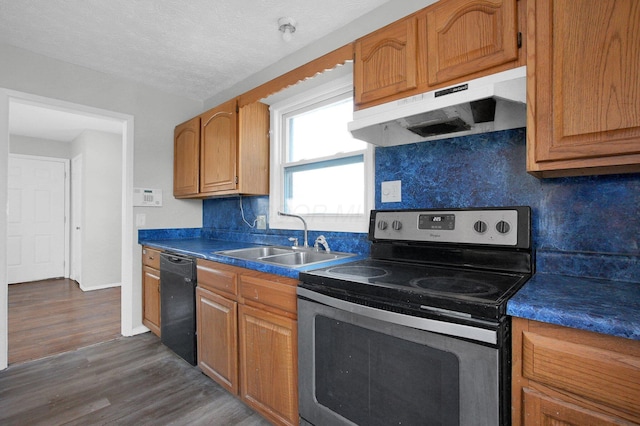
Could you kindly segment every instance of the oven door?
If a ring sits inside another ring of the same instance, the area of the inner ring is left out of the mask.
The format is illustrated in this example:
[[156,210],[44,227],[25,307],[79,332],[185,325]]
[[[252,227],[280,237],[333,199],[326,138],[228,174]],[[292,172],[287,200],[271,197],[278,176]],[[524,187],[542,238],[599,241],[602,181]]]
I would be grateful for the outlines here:
[[[500,351],[496,348],[421,329],[437,327],[433,320],[423,319],[381,310],[341,300],[298,287],[299,408],[301,424],[322,425],[500,425]],[[424,328],[420,326],[420,320],[426,321]],[[451,324],[444,322],[445,330]]]

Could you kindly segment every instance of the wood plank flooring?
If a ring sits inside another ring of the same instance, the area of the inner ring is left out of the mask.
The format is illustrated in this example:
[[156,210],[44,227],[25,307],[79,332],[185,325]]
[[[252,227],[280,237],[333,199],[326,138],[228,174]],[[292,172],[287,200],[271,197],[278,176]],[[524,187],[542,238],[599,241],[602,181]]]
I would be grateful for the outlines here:
[[97,343],[115,339],[121,335],[120,317],[121,313],[120,292],[119,287],[83,292],[75,281],[60,278],[27,283],[9,285],[8,296],[8,360],[10,364],[41,358],[54,354],[66,352]]
[[154,334],[147,333],[132,337],[123,337],[70,352],[38,360],[12,365],[0,373],[0,424],[7,425],[218,425],[265,426],[269,423],[210,379],[166,348]]

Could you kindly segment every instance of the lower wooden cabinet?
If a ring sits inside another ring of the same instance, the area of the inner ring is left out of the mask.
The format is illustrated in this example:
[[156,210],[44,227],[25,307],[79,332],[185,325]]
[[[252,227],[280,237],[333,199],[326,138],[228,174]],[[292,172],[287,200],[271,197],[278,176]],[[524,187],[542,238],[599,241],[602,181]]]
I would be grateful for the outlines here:
[[233,301],[198,286],[196,290],[196,298],[198,341],[198,365],[204,373],[215,380],[232,394],[238,394],[237,330],[237,302]]
[[275,425],[298,425],[297,350],[297,306],[296,292],[297,280],[199,259],[197,263],[198,285],[196,292],[196,305],[198,352],[198,365],[202,371],[230,392],[236,395]]
[[636,423],[628,423],[619,418],[601,413],[558,399],[547,396],[532,389],[525,388],[522,392],[523,400],[523,408],[524,418],[522,424],[527,426],[532,425],[575,425],[608,426],[626,424],[630,425]]
[[626,339],[517,318],[513,318],[513,374],[512,399],[513,425],[640,425],[640,341]]
[[147,327],[156,335],[160,336],[160,327],[161,323],[160,316],[160,273],[159,269],[160,261],[160,251],[148,248],[149,247],[143,247],[142,265],[143,311],[143,317],[142,322]]
[[242,269],[214,262],[198,259],[197,264],[196,313],[197,349],[198,365],[203,372],[233,394],[237,395],[239,390],[237,314],[238,274]]
[[277,424],[289,425],[298,424],[297,383],[297,322],[292,319],[241,304],[239,311],[240,347],[240,363],[242,374],[241,398],[249,405]]

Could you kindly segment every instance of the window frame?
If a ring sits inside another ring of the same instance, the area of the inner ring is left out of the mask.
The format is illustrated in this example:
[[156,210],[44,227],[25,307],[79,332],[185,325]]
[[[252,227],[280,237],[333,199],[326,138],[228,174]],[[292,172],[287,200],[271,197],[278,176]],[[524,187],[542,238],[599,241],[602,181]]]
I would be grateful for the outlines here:
[[[302,226],[299,219],[277,215],[278,211],[284,208],[284,169],[287,164],[286,157],[286,116],[293,112],[307,109],[316,104],[320,105],[329,99],[348,94],[353,97],[353,76],[349,74],[327,83],[285,99],[270,106],[271,114],[271,142],[270,173],[269,218],[269,229],[285,229],[300,230]],[[375,183],[374,162],[375,149],[371,144],[367,144],[364,150],[313,159],[313,163],[334,159],[362,155],[364,167],[364,204],[362,214],[311,214],[307,212],[290,212],[302,216],[307,223],[309,230],[339,232],[351,232],[364,233],[368,232],[370,211],[374,206],[374,187]]]

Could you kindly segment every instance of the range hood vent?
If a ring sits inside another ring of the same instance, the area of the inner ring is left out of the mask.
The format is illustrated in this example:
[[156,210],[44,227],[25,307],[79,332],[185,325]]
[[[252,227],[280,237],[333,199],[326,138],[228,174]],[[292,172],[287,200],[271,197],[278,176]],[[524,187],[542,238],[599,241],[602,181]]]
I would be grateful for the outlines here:
[[391,146],[430,140],[434,140],[479,133],[483,133],[526,126],[526,67],[520,67],[446,88],[406,98],[354,112],[354,120],[349,125],[349,129],[355,138],[380,146]]

